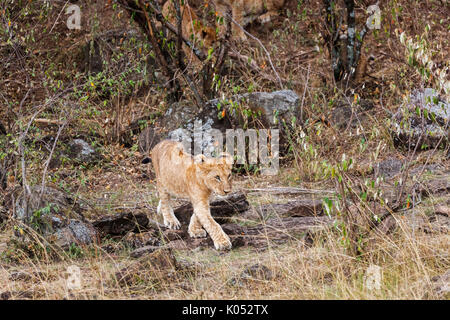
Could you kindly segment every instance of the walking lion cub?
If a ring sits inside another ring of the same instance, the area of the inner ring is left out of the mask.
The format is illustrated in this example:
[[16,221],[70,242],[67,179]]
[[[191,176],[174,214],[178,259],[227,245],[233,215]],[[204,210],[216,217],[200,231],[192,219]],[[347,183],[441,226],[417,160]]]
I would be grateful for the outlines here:
[[232,245],[229,237],[212,217],[210,211],[209,199],[213,192],[220,195],[224,195],[232,191],[231,172],[233,161],[231,155],[225,154],[217,158],[208,158],[203,155],[192,156],[185,151],[181,143],[169,140],[164,140],[157,144],[151,151],[151,157],[156,176],[157,188],[160,199],[157,210],[158,214],[162,214],[164,219],[164,225],[172,229],[179,229],[181,225],[175,215],[170,203],[170,195],[190,199],[194,210],[188,229],[190,237],[206,237],[206,232],[210,235],[217,250],[230,249]]
[[[180,12],[182,19],[182,34],[186,37],[198,47],[206,54],[217,39],[215,29],[204,25],[195,12],[186,2],[185,4],[180,6]],[[164,5],[162,11],[163,16],[171,23],[175,26],[177,26],[177,16],[174,4],[173,4],[172,0],[167,0]],[[182,47],[187,57],[196,57],[188,46],[183,43]]]

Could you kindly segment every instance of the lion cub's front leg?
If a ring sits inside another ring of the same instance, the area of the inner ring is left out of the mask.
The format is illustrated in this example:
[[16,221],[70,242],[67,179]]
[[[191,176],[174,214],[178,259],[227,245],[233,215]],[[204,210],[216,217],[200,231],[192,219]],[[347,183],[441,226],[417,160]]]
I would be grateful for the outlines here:
[[188,226],[188,231],[189,235],[193,238],[202,238],[207,236],[207,234],[205,230],[203,229],[202,225],[199,220],[196,214],[194,212],[191,217],[189,227]]
[[170,195],[166,192],[159,190],[160,200],[157,209],[157,213],[163,215],[164,225],[169,228],[172,229],[180,229],[181,225],[180,223],[174,214],[173,208],[171,207],[170,202]]
[[[193,203],[194,212],[189,228],[191,229],[191,224],[193,229],[194,230],[198,231],[198,226],[197,222],[199,222],[211,237],[217,250],[222,250],[231,249],[232,245],[229,237],[223,230],[219,224],[212,218],[210,211],[209,204],[207,203],[200,202],[198,203]],[[191,233],[191,230],[188,232]],[[198,221],[195,220],[198,219]]]

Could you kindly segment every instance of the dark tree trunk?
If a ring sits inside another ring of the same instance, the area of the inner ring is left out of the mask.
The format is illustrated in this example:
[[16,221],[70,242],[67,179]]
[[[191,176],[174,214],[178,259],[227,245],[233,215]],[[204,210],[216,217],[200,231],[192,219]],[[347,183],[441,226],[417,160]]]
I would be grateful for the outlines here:
[[[355,76],[355,71],[358,66],[362,44],[367,31],[365,25],[363,26],[361,31],[358,33],[356,26],[355,7],[355,0],[344,0],[345,8],[347,13],[346,17],[347,29],[346,35],[340,36],[339,32],[343,21],[343,16],[337,16],[336,9],[337,0],[323,0],[326,12],[325,23],[327,34],[326,32],[325,40],[329,48],[334,78],[337,83],[344,79],[347,80],[353,80]],[[347,39],[345,45],[343,39]]]

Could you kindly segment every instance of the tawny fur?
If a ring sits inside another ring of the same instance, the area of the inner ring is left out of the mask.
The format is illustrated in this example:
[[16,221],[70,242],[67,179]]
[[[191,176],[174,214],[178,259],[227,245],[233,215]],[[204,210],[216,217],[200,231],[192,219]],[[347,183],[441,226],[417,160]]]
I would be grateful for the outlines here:
[[[216,8],[220,15],[224,16],[227,10],[227,5],[229,5],[232,11],[233,18],[237,23],[243,27],[251,21],[257,19],[261,23],[266,23],[270,21],[272,16],[278,15],[277,11],[283,7],[285,0],[215,0]],[[233,37],[237,37],[241,40],[246,40],[247,38],[244,32],[240,27],[233,23],[232,24],[232,29]]]
[[[185,4],[180,7],[180,12],[182,16],[182,34],[188,39],[194,43],[196,47],[204,51],[206,55],[209,48],[212,47],[217,38],[214,28],[203,25],[203,24],[194,11],[188,4]],[[177,16],[173,1],[167,0],[163,7],[162,14],[170,23],[177,27]],[[188,58],[189,59],[193,58],[196,63],[198,59],[189,47],[183,43],[183,50]]]
[[231,249],[231,241],[219,225],[211,216],[209,203],[210,197],[213,192],[220,195],[224,195],[230,192],[232,188],[231,181],[232,158],[227,154],[217,158],[207,158],[202,155],[193,157],[184,151],[182,143],[169,140],[164,140],[156,145],[150,153],[156,176],[157,189],[160,196],[160,200],[157,211],[163,215],[165,226],[174,229],[180,229],[180,223],[176,217],[170,204],[170,195],[187,198],[192,202],[193,212],[188,229],[190,237],[205,237],[207,232],[211,237],[217,250]]

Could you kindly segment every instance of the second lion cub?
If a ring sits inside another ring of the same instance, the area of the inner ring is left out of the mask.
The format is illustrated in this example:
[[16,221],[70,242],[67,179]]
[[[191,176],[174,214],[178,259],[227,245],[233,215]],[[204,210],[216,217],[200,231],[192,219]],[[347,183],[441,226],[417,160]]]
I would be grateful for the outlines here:
[[[204,25],[191,7],[187,4],[181,5],[180,12],[182,19],[182,34],[195,44],[196,46],[201,48],[206,54],[209,48],[211,48],[217,39],[215,30],[212,28]],[[168,0],[164,5],[162,11],[163,16],[171,23],[177,27],[177,18],[175,7],[172,0]],[[193,56],[196,60],[196,57],[184,42],[182,46],[187,57]]]
[[180,223],[176,217],[170,203],[170,195],[187,198],[191,201],[194,210],[188,229],[190,237],[206,237],[206,232],[210,235],[217,250],[230,249],[232,245],[230,239],[215,220],[211,216],[209,203],[210,197],[213,192],[223,196],[231,191],[231,172],[233,161],[232,157],[227,154],[217,158],[208,158],[203,155],[192,156],[185,152],[182,143],[169,140],[164,140],[157,144],[151,151],[151,158],[155,170],[157,187],[160,199],[157,212],[163,215],[165,226],[174,229],[180,229]]
[[[244,27],[250,22],[256,19],[261,23],[265,23],[270,21],[272,16],[278,15],[277,10],[281,9],[284,6],[285,0],[215,0],[216,7],[221,16],[225,16],[228,4],[232,11],[233,17],[238,24]],[[233,23],[232,26],[233,36],[245,41],[247,38],[243,30]]]

